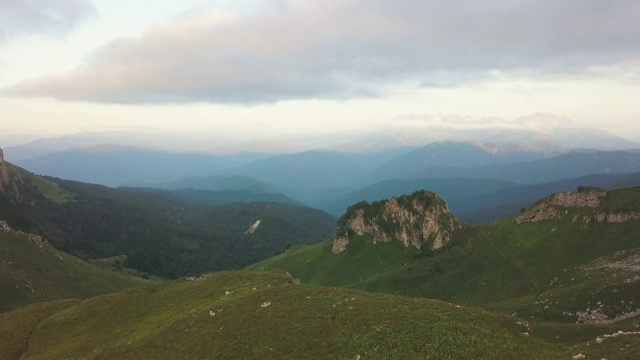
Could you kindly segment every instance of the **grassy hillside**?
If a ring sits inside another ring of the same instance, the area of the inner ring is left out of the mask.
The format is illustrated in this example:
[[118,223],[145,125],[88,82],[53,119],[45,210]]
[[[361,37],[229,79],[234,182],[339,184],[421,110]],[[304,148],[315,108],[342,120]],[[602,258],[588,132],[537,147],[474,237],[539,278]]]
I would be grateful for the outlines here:
[[372,245],[369,235],[353,236],[346,251],[338,255],[332,254],[330,242],[305,247],[299,247],[250,267],[255,270],[283,269],[309,283],[337,286],[439,299],[514,313],[536,320],[572,323],[578,320],[577,312],[597,309],[611,319],[634,311],[639,307],[640,277],[640,219],[621,223],[598,222],[595,218],[586,223],[583,216],[592,217],[603,212],[612,213],[640,211],[640,187],[609,192],[599,208],[567,208],[559,219],[517,225],[512,217],[486,226],[467,226],[455,233],[452,245],[434,253],[422,252],[395,242]]
[[183,281],[130,290],[73,303],[40,304],[0,315],[0,356],[5,359],[44,359],[77,358],[92,359],[115,358],[193,359],[204,358],[227,359],[406,359],[496,359],[519,358],[537,359],[568,358],[576,351],[575,345],[554,343],[531,334],[526,322],[515,317],[489,313],[481,309],[460,307],[437,301],[306,285],[296,286],[293,279],[281,273],[235,272],[215,273],[195,281]]
[[139,276],[106,270],[54,249],[51,245],[35,241],[26,234],[14,232],[5,232],[0,229],[0,294],[0,312],[8,310],[25,304],[56,299],[75,298],[84,299],[101,294],[118,291],[127,288],[150,284],[158,281],[143,279]]

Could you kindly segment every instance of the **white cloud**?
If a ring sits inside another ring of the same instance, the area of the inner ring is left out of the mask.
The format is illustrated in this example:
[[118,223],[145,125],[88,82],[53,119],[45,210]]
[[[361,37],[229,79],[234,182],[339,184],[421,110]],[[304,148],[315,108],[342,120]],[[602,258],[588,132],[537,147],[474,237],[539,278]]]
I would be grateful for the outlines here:
[[88,61],[74,71],[26,80],[4,90],[5,94],[21,96],[46,96],[64,100],[125,103],[203,102],[222,103],[267,103],[293,99],[342,99],[383,96],[389,87],[452,87],[482,79],[527,78],[551,76],[605,76],[621,73],[619,65],[625,65],[624,74],[637,73],[639,67],[627,68],[640,57],[640,23],[636,20],[640,10],[640,2],[633,0],[566,0],[492,0],[480,2],[473,0],[383,0],[301,1],[289,0],[261,10],[222,17],[209,13],[187,14],[167,23],[154,25],[138,38],[121,38],[98,48]]
[[42,34],[46,35],[51,34],[63,34],[71,30],[82,20],[90,16],[96,16],[96,9],[89,1],[85,0],[0,0],[0,41],[5,41],[14,37],[22,35]]

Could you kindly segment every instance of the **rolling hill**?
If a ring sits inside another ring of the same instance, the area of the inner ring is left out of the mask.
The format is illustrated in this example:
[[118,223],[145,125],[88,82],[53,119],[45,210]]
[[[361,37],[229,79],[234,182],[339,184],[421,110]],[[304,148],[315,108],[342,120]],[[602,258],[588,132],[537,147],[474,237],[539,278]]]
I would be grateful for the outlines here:
[[146,287],[85,300],[38,304],[0,315],[0,355],[5,359],[53,359],[76,357],[89,359],[110,358],[192,359],[197,358],[232,359],[381,359],[416,358],[453,359],[472,358],[497,359],[524,357],[534,359],[569,358],[576,349],[531,335],[527,322],[514,317],[487,312],[481,309],[460,307],[437,301],[314,286],[295,285],[296,280],[281,273],[235,272],[218,273],[196,279]]
[[8,223],[0,220],[0,294],[0,313],[30,303],[61,299],[74,298],[83,299],[128,288],[152,284],[159,281],[143,279],[140,273],[136,276],[124,271],[111,271],[89,263],[55,249],[41,236],[25,233],[12,229]]

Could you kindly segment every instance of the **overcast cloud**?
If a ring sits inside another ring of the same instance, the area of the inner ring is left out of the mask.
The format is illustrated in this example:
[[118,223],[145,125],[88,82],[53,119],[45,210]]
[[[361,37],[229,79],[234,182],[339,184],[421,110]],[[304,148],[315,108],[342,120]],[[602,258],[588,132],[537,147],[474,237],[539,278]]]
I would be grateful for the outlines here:
[[[597,68],[596,76],[603,76],[602,68],[617,72],[619,67],[635,66],[640,58],[640,1],[634,0],[402,0],[313,0],[301,1],[289,0],[261,12],[232,17],[223,17],[208,13],[192,14],[150,28],[138,38],[121,38],[100,47],[76,71],[25,80],[4,90],[5,94],[20,96],[45,96],[65,100],[125,103],[204,102],[221,103],[267,103],[281,100],[310,98],[343,99],[384,95],[388,86],[455,86],[471,81],[479,81],[497,76],[582,76]],[[81,0],[48,1],[37,11],[33,1],[0,1],[0,14],[7,8],[25,21],[19,31],[34,32],[44,25],[64,30],[91,11],[89,6]],[[7,33],[6,26],[0,24],[0,31]]]
[[0,42],[5,41],[19,35],[46,34],[51,35],[63,34],[71,30],[82,20],[88,17],[96,15],[96,9],[89,1],[85,0],[0,0]]

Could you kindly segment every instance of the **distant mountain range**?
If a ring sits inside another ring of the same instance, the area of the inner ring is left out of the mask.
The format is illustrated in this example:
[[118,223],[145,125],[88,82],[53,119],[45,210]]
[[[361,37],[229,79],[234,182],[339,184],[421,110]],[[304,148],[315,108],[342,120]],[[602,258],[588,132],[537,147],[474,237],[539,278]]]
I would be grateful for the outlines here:
[[[234,202],[267,201],[288,204],[302,204],[323,209],[337,216],[352,202],[364,199],[377,199],[425,188],[440,191],[457,215],[469,216],[474,221],[486,221],[510,213],[514,207],[526,205],[530,198],[516,196],[521,185],[540,185],[539,189],[561,190],[544,184],[577,178],[602,174],[626,174],[640,172],[640,152],[631,150],[640,145],[603,130],[578,124],[565,117],[541,113],[511,121],[499,118],[430,115],[398,117],[392,120],[385,131],[326,135],[313,139],[308,136],[284,137],[270,132],[263,137],[232,144],[228,138],[219,142],[176,145],[176,138],[142,133],[88,133],[43,140],[5,149],[9,160],[37,174],[116,187],[148,187],[170,191],[173,197],[186,201],[217,206]],[[207,149],[200,152],[176,152],[179,147]],[[512,189],[510,196],[497,194],[508,188]],[[484,212],[487,216],[472,215],[490,208],[494,210]],[[305,142],[310,148],[305,151],[291,150],[303,148]],[[169,145],[161,151],[163,142]]]

